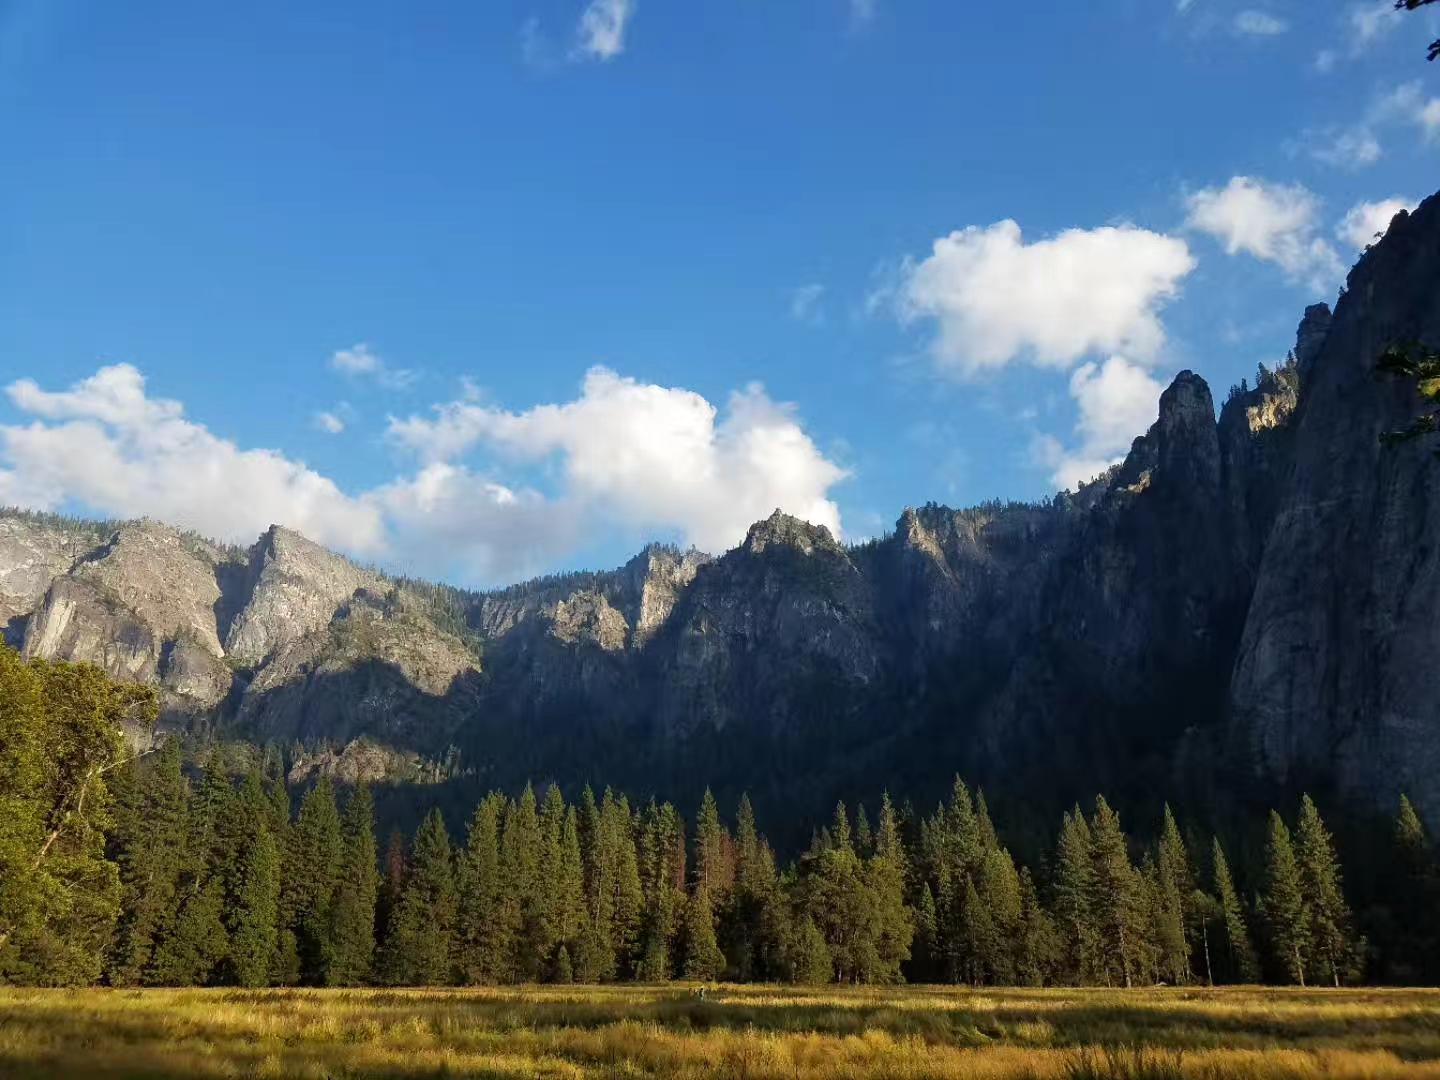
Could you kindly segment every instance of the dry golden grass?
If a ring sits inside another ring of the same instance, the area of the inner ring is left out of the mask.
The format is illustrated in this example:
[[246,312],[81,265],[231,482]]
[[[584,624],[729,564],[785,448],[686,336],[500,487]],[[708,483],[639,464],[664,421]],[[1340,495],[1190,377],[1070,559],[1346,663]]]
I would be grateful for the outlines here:
[[952,988],[812,989],[742,986],[717,988],[701,1002],[685,987],[614,986],[395,991],[90,990],[46,991],[0,988],[0,1078],[61,1077],[450,1077],[525,1078],[718,1077],[756,1080],[1009,1078],[1334,1077],[1440,1077],[1440,991],[1235,989],[968,991]]

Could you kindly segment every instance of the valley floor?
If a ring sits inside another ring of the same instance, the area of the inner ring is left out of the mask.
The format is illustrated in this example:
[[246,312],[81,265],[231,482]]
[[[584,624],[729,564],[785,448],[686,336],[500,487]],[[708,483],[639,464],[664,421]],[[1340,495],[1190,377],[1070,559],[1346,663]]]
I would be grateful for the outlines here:
[[1089,1077],[1440,1077],[1440,991],[1240,989],[1022,990],[718,987],[699,1000],[688,987],[676,985],[435,990],[0,990],[0,1075],[7,1078],[358,1077],[612,1078],[617,1077],[832,1078]]

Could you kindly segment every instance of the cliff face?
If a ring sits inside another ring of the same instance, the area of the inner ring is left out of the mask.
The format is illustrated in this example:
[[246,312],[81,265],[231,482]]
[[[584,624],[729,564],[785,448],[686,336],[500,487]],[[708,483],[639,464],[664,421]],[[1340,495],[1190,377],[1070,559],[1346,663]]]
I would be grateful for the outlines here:
[[1354,269],[1322,343],[1300,366],[1302,392],[1293,425],[1293,468],[1268,535],[1231,688],[1234,739],[1248,743],[1255,768],[1271,778],[1304,782],[1316,775],[1334,779],[1341,787],[1388,803],[1404,789],[1433,822],[1440,818],[1440,670],[1433,661],[1440,646],[1440,468],[1425,441],[1382,448],[1379,434],[1406,426],[1422,406],[1412,386],[1375,379],[1373,361],[1388,343],[1415,340],[1440,343],[1440,197],[1431,197],[1412,216],[1401,215]]
[[1440,339],[1440,196],[1398,221],[1357,267],[1337,308],[1311,307],[1299,326],[1293,360],[1232,391],[1218,416],[1205,380],[1183,371],[1161,397],[1156,422],[1118,466],[1092,484],[1039,505],[905,509],[892,536],[854,547],[777,511],[721,558],[653,546],[616,571],[567,575],[482,594],[386,578],[275,527],[247,551],[221,547],[148,521],[111,526],[0,514],[0,614],[7,640],[38,656],[85,660],[162,687],[166,723],[283,747],[295,778],[323,769],[349,779],[599,780],[686,797],[708,782],[722,792],[749,788],[763,804],[802,799],[816,806],[893,782],[921,796],[959,770],[989,784],[1060,802],[1106,790],[1156,791],[1255,778],[1286,783],[1328,782],[1380,806],[1406,789],[1433,821],[1440,818],[1440,669],[1428,662],[1440,646],[1440,466],[1421,442],[1382,450],[1379,432],[1403,427],[1420,406],[1413,389],[1373,378],[1374,358],[1388,342]]

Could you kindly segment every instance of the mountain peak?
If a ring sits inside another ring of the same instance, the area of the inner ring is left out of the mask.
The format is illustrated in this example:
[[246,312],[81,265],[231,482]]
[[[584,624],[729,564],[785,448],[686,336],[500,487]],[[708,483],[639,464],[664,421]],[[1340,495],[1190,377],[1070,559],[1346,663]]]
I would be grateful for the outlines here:
[[769,517],[752,525],[748,532],[743,547],[750,554],[759,554],[769,546],[790,547],[808,556],[818,549],[837,551],[843,550],[826,526],[808,523],[777,508]]

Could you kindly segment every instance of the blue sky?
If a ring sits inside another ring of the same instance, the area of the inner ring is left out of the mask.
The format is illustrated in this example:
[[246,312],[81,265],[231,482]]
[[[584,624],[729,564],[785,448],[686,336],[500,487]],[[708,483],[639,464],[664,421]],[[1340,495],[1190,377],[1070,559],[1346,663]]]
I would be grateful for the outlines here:
[[1184,366],[1201,372],[1216,393],[1284,355],[1305,304],[1333,297],[1362,237],[1435,188],[1440,160],[1440,66],[1424,63],[1433,17],[1391,12],[1388,0],[1316,5],[1298,0],[1103,0],[980,5],[941,0],[502,0],[219,5],[0,0],[0,384],[0,501],[113,516],[150,515],[242,541],[277,520],[385,566],[482,585],[560,567],[616,565],[651,537],[723,549],[775,504],[859,538],[887,529],[905,504],[1041,497],[1106,465],[1153,419],[1157,390]]

